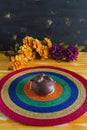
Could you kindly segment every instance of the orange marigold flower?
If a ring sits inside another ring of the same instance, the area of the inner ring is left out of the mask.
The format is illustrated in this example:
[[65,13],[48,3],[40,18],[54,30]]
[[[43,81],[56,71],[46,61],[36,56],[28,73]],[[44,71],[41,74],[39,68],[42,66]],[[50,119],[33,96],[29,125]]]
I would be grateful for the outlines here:
[[52,43],[50,39],[48,38],[44,38],[44,40],[42,42],[46,45],[47,45],[48,48],[51,48],[52,47]]
[[14,57],[12,57],[11,61],[13,69],[14,70],[20,69],[24,67],[24,61],[23,57],[24,59],[23,55],[17,55]]
[[41,48],[42,48],[42,46],[41,42],[37,39],[36,38],[33,42],[33,47],[34,49]]
[[49,56],[49,50],[47,46],[44,46],[43,49],[43,53],[42,57],[44,58],[48,58]]
[[26,45],[27,45],[32,48],[33,46],[33,42],[34,38],[29,36],[25,36],[27,37],[23,38],[23,44]]
[[30,60],[33,60],[37,58],[41,58],[41,59],[50,57],[49,56],[49,50],[52,46],[52,43],[50,39],[49,38],[45,38],[43,39],[45,40],[41,41],[37,39],[32,38],[34,37],[26,36],[27,37],[23,38],[23,45],[21,46],[20,47],[18,51],[18,55],[17,55],[11,59],[11,62],[14,70],[20,69],[24,67],[26,63],[27,64]]

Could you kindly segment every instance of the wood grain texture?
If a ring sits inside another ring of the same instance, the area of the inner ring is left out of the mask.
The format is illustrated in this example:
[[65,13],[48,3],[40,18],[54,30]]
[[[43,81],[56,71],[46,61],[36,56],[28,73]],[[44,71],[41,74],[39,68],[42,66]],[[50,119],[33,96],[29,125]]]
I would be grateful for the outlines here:
[[[87,52],[80,52],[78,56],[77,60],[76,60],[73,62],[58,62],[54,60],[50,59],[38,60],[33,61],[29,61],[28,65],[27,63],[25,67],[30,67],[34,66],[38,65],[36,66],[43,65],[48,65],[61,67],[67,69],[68,69],[77,73],[81,75],[86,78],[87,78]],[[11,64],[9,60],[9,57],[5,56],[4,53],[0,53],[0,78],[6,74],[12,71],[10,70],[7,69],[9,68]]]

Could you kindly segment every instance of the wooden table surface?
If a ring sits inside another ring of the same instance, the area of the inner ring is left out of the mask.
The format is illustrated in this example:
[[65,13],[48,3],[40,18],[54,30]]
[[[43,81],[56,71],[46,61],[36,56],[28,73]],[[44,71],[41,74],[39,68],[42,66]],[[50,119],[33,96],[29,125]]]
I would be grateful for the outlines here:
[[[2,113],[0,113],[0,130],[46,130],[44,129],[49,130],[87,130],[87,112],[79,118],[73,121],[66,124],[56,126],[44,127],[29,126],[21,124],[12,120],[6,116]],[[39,65],[47,65],[56,66],[70,70],[75,72],[82,76],[86,79],[87,79],[87,52],[80,52],[77,60],[73,62],[58,62],[54,60],[48,59],[50,60],[46,59],[48,60],[41,60],[31,61],[24,67],[29,67]],[[8,70],[9,66],[10,66],[10,62],[8,57],[4,55],[5,54],[1,52],[0,55],[0,79],[12,71],[14,70]]]

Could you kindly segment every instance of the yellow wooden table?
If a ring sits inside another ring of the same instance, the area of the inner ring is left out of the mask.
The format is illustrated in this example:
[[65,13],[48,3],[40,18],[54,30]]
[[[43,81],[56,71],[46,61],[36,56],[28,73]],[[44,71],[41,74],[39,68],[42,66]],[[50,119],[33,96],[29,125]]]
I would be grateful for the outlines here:
[[[0,130],[87,130],[87,112],[79,118],[73,121],[62,125],[46,127],[42,126],[44,127],[30,126],[24,125],[12,120],[6,116],[2,113],[0,113]],[[47,65],[56,66],[70,70],[75,72],[82,76],[86,79],[87,79],[87,52],[80,52],[80,53],[77,60],[76,61],[67,63],[68,62],[58,62],[54,60],[48,59],[50,60],[41,60],[43,61],[37,60],[33,62],[30,61],[28,65],[25,66],[27,67],[42,65]],[[7,74],[11,72],[13,70],[8,70],[8,68],[10,65],[9,58],[4,55],[4,53],[0,53],[0,79],[6,75]]]

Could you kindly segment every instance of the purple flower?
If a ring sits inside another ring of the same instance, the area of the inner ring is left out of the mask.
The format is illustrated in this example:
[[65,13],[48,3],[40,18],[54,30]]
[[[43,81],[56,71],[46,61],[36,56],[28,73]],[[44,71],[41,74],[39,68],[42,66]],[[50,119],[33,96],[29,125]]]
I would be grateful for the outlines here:
[[56,60],[60,61],[64,60],[68,62],[72,61],[77,59],[79,53],[78,48],[73,45],[69,45],[66,49],[63,44],[60,44],[56,43],[58,44],[53,44],[53,45],[49,52],[50,53],[50,57]]
[[57,43],[58,44],[53,44],[52,48],[50,50],[50,54],[51,58],[55,59],[56,60],[62,60],[63,58],[63,46],[62,45]]
[[75,46],[71,45],[70,45],[63,51],[64,55],[65,61],[69,61],[67,62],[71,61],[76,60],[79,53],[77,48]]

